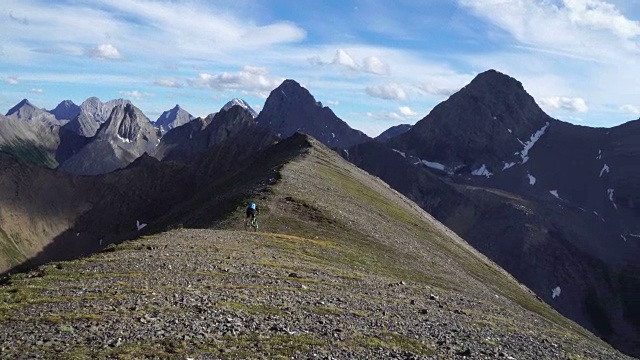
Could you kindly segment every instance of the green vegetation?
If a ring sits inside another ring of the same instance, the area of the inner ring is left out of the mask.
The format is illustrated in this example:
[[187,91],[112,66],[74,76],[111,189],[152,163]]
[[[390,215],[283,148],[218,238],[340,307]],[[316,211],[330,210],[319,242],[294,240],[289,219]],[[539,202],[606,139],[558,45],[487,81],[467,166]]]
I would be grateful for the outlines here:
[[11,155],[20,160],[28,162],[35,165],[42,166],[47,168],[54,169],[59,165],[53,156],[45,149],[30,142],[20,139],[10,144],[0,145],[0,151]]
[[6,258],[10,266],[16,266],[21,264],[27,260],[27,258],[25,255],[18,247],[15,240],[11,237],[0,227],[0,254],[3,254]]

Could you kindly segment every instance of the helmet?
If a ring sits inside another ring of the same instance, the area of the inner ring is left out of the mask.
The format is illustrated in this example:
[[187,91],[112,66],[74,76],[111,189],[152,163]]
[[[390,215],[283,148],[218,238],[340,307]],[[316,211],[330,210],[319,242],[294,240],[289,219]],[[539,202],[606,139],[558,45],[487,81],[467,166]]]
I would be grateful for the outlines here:
[[252,202],[250,205],[250,208],[255,210],[256,208],[256,204]]

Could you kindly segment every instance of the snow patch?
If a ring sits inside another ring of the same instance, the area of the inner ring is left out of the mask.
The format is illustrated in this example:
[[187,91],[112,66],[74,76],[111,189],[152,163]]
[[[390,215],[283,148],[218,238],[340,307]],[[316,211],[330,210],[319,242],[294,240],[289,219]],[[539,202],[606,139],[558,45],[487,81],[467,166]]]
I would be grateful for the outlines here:
[[548,121],[545,126],[544,126],[539,130],[531,136],[530,140],[525,143],[523,143],[524,147],[524,148],[520,153],[522,160],[522,164],[526,163],[529,160],[528,153],[535,144],[541,137],[545,132],[547,128],[549,125]]
[[396,149],[391,149],[395,152],[399,154],[403,157],[406,158],[406,154],[405,153],[400,151]]
[[512,133],[512,130],[511,129],[507,129],[509,133]]
[[640,235],[636,234],[627,234],[632,237],[640,238]]
[[331,133],[333,139],[334,138],[336,137],[335,134],[335,133]]
[[148,225],[146,224],[142,223],[141,224],[139,220],[137,220],[136,223],[137,230],[139,231],[143,229]]
[[[529,184],[533,186],[533,184],[534,186],[537,180],[534,176],[528,173],[527,174],[529,180]],[[556,193],[557,195],[557,192]]]
[[446,166],[440,163],[427,161],[425,160],[421,160],[421,163],[428,167],[446,172]]
[[622,234],[620,235],[625,242],[627,241],[627,238],[623,235]]
[[348,158],[349,157],[349,153],[347,149],[343,149],[343,150],[346,154]]
[[606,171],[607,174],[610,173],[610,169],[608,165],[606,164],[605,163],[600,173],[600,176],[601,178]]
[[116,135],[118,139],[119,139],[123,142],[126,143],[130,143],[133,141],[127,138],[123,138],[118,132]]
[[516,165],[515,161],[510,163],[505,163],[504,166],[503,171],[508,169]]
[[593,211],[593,213],[597,216],[604,222],[606,222],[606,221],[602,216],[601,217],[597,211]]
[[614,201],[614,189],[609,189],[607,190],[609,199],[612,203],[615,209],[617,209],[617,206]]
[[599,160],[602,159],[602,150],[600,149],[597,157],[595,158]]
[[488,178],[489,178],[493,175],[487,168],[485,164],[483,164],[480,168],[473,171],[472,172],[471,174],[473,175],[480,176],[485,176]]
[[559,199],[560,199],[559,195],[557,190],[552,190],[550,191],[549,191],[552,195]]
[[286,97],[287,97],[286,93],[282,90],[281,89],[281,93]]
[[560,296],[561,294],[561,290],[560,286],[558,286],[552,290],[552,298],[555,299],[555,298]]

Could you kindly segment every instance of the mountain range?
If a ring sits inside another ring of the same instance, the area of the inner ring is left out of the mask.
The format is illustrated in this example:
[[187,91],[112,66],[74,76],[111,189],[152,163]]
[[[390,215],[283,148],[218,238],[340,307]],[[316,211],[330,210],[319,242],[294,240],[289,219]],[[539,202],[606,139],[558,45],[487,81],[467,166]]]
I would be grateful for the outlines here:
[[[107,244],[135,237],[134,218],[149,225],[146,231],[159,231],[171,226],[209,227],[235,209],[245,176],[256,176],[265,187],[253,196],[269,196],[268,184],[278,180],[266,164],[283,155],[266,151],[279,143],[305,147],[288,138],[302,131],[338,152],[340,156],[382,180],[414,202],[516,278],[549,305],[623,351],[640,356],[640,313],[636,304],[640,286],[640,215],[639,120],[608,129],[582,127],[555,120],[543,112],[519,81],[493,70],[482,73],[412,126],[396,126],[375,139],[351,128],[294,80],[286,80],[270,94],[257,118],[246,103],[234,99],[218,112],[196,119],[178,106],[162,115],[155,124],[126,99],[102,104],[96,97],[85,101],[74,119],[64,119],[63,113],[74,114],[72,103],[60,104],[52,114],[23,101],[0,120],[1,151],[13,155],[1,157],[13,171],[5,173],[5,185],[25,180],[19,169],[26,168],[36,179],[23,185],[30,189],[51,182],[62,188],[58,196],[75,198],[70,204],[44,205],[55,201],[41,189],[29,195],[10,184],[6,192],[16,194],[2,207],[24,215],[24,221],[0,215],[6,250],[5,271],[24,262],[27,267],[50,260],[85,255]],[[59,221],[29,219],[34,210],[47,218],[60,211]],[[59,170],[53,171],[16,161],[16,157]],[[358,192],[358,197],[365,208],[370,195]],[[251,160],[265,162],[255,172]],[[354,187],[354,183],[341,181],[339,186]],[[101,176],[72,178],[66,174]],[[110,212],[105,223],[96,220]],[[308,152],[321,151],[313,145]],[[16,241],[15,233],[26,241]],[[68,195],[77,190],[83,195]]]

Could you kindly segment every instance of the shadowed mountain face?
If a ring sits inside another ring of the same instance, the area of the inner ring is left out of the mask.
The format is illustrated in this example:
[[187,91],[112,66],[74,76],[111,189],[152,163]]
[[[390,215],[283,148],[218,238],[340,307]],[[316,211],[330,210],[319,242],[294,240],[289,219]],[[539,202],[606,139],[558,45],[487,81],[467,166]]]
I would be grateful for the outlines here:
[[278,139],[272,131],[258,126],[250,112],[244,107],[236,105],[227,110],[223,109],[219,112],[208,116],[204,119],[199,118],[187,124],[173,129],[162,137],[155,156],[159,159],[169,161],[175,161],[185,163],[192,161],[193,157],[218,144],[229,142],[229,139],[234,139],[234,146],[240,148],[244,147],[248,150],[259,148],[272,144]]
[[293,80],[285,80],[279,87],[272,91],[267,99],[263,108],[256,120],[260,125],[270,128],[281,137],[287,137],[299,131],[310,135],[330,147],[343,148],[368,141],[370,138],[360,131],[351,128],[327,107],[322,106],[308,91]]
[[53,110],[49,111],[52,115],[54,115],[56,119],[61,120],[71,120],[78,116],[81,112],[81,108],[70,100],[64,100],[57,105]]
[[59,171],[80,175],[91,175],[107,173],[126,166],[145,153],[153,155],[160,139],[160,135],[147,118],[139,109],[130,104],[115,106],[110,117],[100,128],[94,138],[60,166]]
[[632,354],[640,355],[640,315],[633,304],[640,289],[640,236],[640,213],[637,206],[640,193],[640,152],[637,145],[640,138],[640,122],[633,122],[611,129],[598,129],[576,126],[552,119],[544,114],[516,80],[494,71],[479,75],[473,82],[443,103],[406,133],[390,140],[386,145],[369,143],[347,149],[342,155],[405,194],[516,277],[562,313],[593,330],[612,344]]
[[[135,225],[148,224],[140,232],[150,236],[112,247],[85,259],[42,266],[29,273],[12,276],[0,290],[0,296],[11,315],[5,317],[0,337],[8,357],[55,358],[50,346],[42,346],[41,339],[73,329],[64,346],[54,349],[58,357],[89,357],[111,340],[108,355],[114,357],[174,356],[237,358],[282,357],[306,358],[320,353],[333,358],[454,358],[458,357],[585,358],[627,359],[588,332],[556,313],[501,269],[388,185],[339,158],[334,152],[307,135],[298,134],[234,162],[223,172],[215,165],[234,143],[217,143],[189,166],[163,163],[145,155],[125,169],[104,176],[76,178],[100,189],[101,202],[94,202],[60,239],[45,250],[68,249],[99,242],[100,234],[97,229],[138,233]],[[248,200],[258,202],[262,232],[239,231]],[[114,341],[110,335],[127,332],[129,336]],[[207,336],[180,336],[202,330]],[[180,229],[157,234],[153,233],[179,225]],[[31,206],[35,198],[15,205]],[[58,173],[63,181],[73,179]]]

